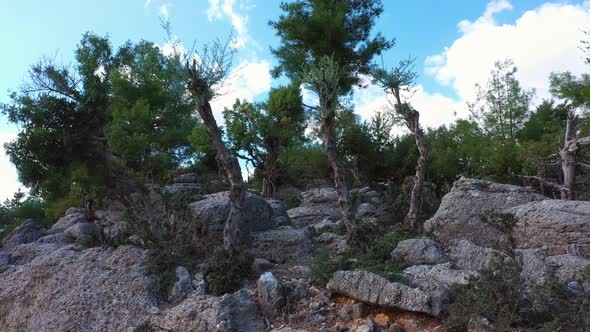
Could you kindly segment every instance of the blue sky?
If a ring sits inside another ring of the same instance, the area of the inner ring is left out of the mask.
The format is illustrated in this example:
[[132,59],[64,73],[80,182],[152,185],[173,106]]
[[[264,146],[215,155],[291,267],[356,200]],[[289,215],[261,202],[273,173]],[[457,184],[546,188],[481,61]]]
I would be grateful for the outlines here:
[[[385,10],[375,29],[389,38],[397,38],[397,46],[382,57],[386,65],[392,65],[408,54],[416,58],[416,69],[420,75],[412,101],[423,114],[422,118],[428,127],[452,122],[457,116],[465,116],[465,102],[474,94],[473,83],[484,83],[493,61],[511,57],[520,68],[519,77],[526,88],[536,88],[538,99],[547,97],[547,77],[550,72],[568,70],[577,73],[587,71],[578,48],[582,30],[590,30],[590,1],[498,0],[450,0],[446,1],[428,0],[405,1],[383,0]],[[275,64],[268,48],[277,45],[278,41],[268,22],[280,15],[279,1],[269,0],[160,0],[54,1],[0,0],[0,27],[3,50],[0,54],[0,102],[8,102],[8,89],[15,89],[23,80],[29,66],[44,55],[55,56],[58,61],[71,62],[74,48],[86,30],[109,36],[115,47],[128,40],[146,39],[162,45],[167,41],[159,19],[166,18],[172,23],[173,32],[188,49],[194,41],[198,45],[218,37],[226,38],[232,30],[239,40],[235,74],[224,96],[213,105],[219,110],[237,98],[256,99],[264,98],[269,88],[278,82],[269,79],[268,70]],[[374,85],[356,93],[355,103],[358,112],[365,120],[386,104],[385,96]],[[2,154],[0,160],[0,200],[11,195],[18,186],[15,172]],[[0,118],[0,141],[4,142],[13,138],[18,129]]]

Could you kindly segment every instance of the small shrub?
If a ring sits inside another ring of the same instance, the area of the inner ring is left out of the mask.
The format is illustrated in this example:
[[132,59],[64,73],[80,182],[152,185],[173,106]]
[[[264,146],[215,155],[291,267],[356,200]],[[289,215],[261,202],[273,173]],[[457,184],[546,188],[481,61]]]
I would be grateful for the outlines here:
[[451,304],[449,308],[449,317],[444,323],[444,331],[466,331],[470,320],[480,317],[487,318],[500,332],[513,328],[529,329],[539,331],[590,331],[590,318],[587,314],[590,307],[590,294],[587,290],[581,294],[573,294],[566,290],[566,285],[555,280],[550,280],[543,286],[528,285],[520,276],[521,269],[519,265],[513,262],[505,261],[495,261],[489,268],[482,271],[479,276],[469,278],[467,285],[454,285],[451,290]]
[[402,226],[396,226],[385,230],[373,224],[363,224],[358,227],[356,231],[349,240],[350,250],[342,255],[331,256],[327,251],[321,251],[317,258],[311,262],[311,267],[312,279],[316,284],[324,285],[328,282],[334,272],[341,270],[352,270],[357,269],[372,272],[394,282],[407,283],[407,280],[400,274],[407,265],[405,262],[391,257],[391,252],[397,245],[399,241],[412,237],[413,233]]
[[444,325],[446,331],[466,331],[470,320],[484,317],[491,321],[501,332],[507,329],[517,320],[524,308],[521,302],[524,290],[523,283],[520,276],[520,269],[517,264],[497,261],[492,264],[491,268],[481,272],[479,276],[470,277],[466,285],[454,285],[451,289],[451,304],[449,308],[449,316]]
[[159,292],[163,298],[167,298],[169,291],[176,281],[176,266],[185,266],[189,271],[193,270],[195,260],[193,257],[181,256],[177,254],[171,248],[159,248],[157,249],[153,249],[148,256],[146,262],[146,272],[148,275],[152,275],[158,278],[159,284]]
[[218,296],[228,293],[234,292],[240,289],[243,280],[249,276],[254,257],[247,253],[242,253],[233,255],[229,255],[225,250],[218,248],[208,257],[206,274],[208,283],[208,288],[211,293]]
[[343,255],[331,256],[327,250],[321,250],[316,258],[311,262],[310,267],[312,282],[316,284],[316,285],[325,286],[332,276],[334,272],[341,270],[347,270],[351,269],[352,264],[347,256]]

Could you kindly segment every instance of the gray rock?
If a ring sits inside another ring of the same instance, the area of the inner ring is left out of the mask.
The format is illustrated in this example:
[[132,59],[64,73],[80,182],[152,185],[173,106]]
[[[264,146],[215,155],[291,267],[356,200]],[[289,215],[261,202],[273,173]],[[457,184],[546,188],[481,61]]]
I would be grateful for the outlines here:
[[366,316],[368,310],[367,306],[363,303],[356,303],[352,304],[347,304],[342,306],[337,312],[338,317],[344,320],[354,320],[359,319]]
[[575,281],[572,281],[567,284],[566,289],[569,292],[574,295],[582,295],[585,293],[585,289],[584,288],[579,282]]
[[64,217],[60,218],[56,223],[52,225],[51,230],[54,231],[62,231],[77,223],[84,223],[88,222],[86,215],[82,209],[74,208],[70,208]]
[[389,281],[381,277],[370,272],[362,271],[336,271],[326,286],[333,293],[341,294],[366,303],[385,307],[437,315],[441,313],[433,311],[430,302],[431,300],[429,296],[419,289],[410,287],[399,283]]
[[168,301],[173,304],[179,303],[185,299],[193,290],[192,282],[190,274],[187,269],[181,266],[177,266],[175,271],[176,273],[176,280],[168,295]]
[[392,323],[387,331],[388,332],[404,332],[404,328],[400,325],[396,323]]
[[454,183],[453,187],[449,193],[443,197],[441,204],[434,217],[427,221],[424,226],[426,233],[432,233],[437,240],[445,245],[457,240],[468,240],[475,245],[497,249],[510,249],[512,245],[509,233],[506,226],[493,220],[494,215],[501,215],[511,208],[528,202],[545,200],[546,198],[522,187],[494,183],[486,181],[462,178]]
[[540,286],[553,276],[553,271],[546,262],[541,250],[531,249],[517,249],[515,251],[519,263],[522,268],[521,275],[522,278],[527,281]]
[[191,295],[185,300],[179,304],[167,310],[160,315],[153,317],[154,325],[159,327],[162,331],[195,331],[199,332],[220,331],[258,332],[264,330],[264,325],[257,315],[257,307],[255,303],[248,292],[244,290],[231,294],[227,294],[222,297],[204,296]]
[[60,232],[61,233],[51,234],[47,235],[40,238],[36,241],[34,242],[39,243],[56,243],[64,245],[67,245],[73,243],[74,241],[71,237],[65,234]]
[[349,250],[349,247],[345,236],[338,235],[333,233],[325,232],[327,233],[323,233],[316,238],[315,238],[318,242],[326,245],[329,249],[337,254],[342,254]]
[[174,183],[198,183],[200,180],[200,178],[198,174],[194,173],[185,173],[187,174],[182,174],[174,178]]
[[203,273],[199,272],[193,276],[192,284],[194,289],[197,295],[206,295],[207,293],[207,289],[208,285]]
[[538,202],[533,202],[512,208],[510,212],[514,214],[517,221],[513,229],[512,234],[516,248],[527,249],[541,248],[548,255],[572,254],[590,259],[590,201],[545,200]]
[[65,215],[66,216],[74,214],[85,214],[85,209],[76,207],[71,207],[67,209]]
[[312,245],[307,231],[302,229],[279,229],[260,232],[255,232],[251,234],[252,245],[251,246],[251,252],[253,256],[266,259],[272,262],[282,263],[287,262],[292,262],[307,258],[312,250]]
[[[219,193],[206,195],[204,199],[190,204],[189,207],[191,211],[192,219],[193,223],[197,229],[197,234],[203,234],[209,241],[221,241],[223,234],[223,229],[230,212],[230,208],[228,192],[223,192]],[[251,193],[247,193],[245,199],[243,210],[243,219],[240,225],[241,234],[245,237],[251,232],[262,231],[272,229],[274,225],[271,219],[272,215],[272,208],[259,196]]]
[[373,205],[369,203],[361,203],[357,208],[356,213],[356,217],[359,218],[364,218],[374,216],[378,214],[379,212],[377,208]]
[[224,180],[212,180],[206,183],[206,192],[209,193],[217,193],[227,191],[231,188],[230,183]]
[[77,223],[67,228],[64,232],[64,234],[73,238],[75,242],[79,244],[87,247],[91,247],[99,244],[102,242],[102,238],[101,231],[95,223],[86,222],[84,223]]
[[566,283],[572,281],[577,281],[582,280],[584,275],[584,271],[590,267],[590,259],[585,258],[568,254],[560,255],[546,257],[546,262],[554,271],[555,276],[561,281]]
[[267,270],[272,267],[273,264],[268,260],[263,258],[255,258],[253,263],[252,270],[258,272],[258,273],[263,272]]
[[450,258],[454,261],[456,266],[460,269],[472,271],[481,271],[482,269],[489,268],[495,260],[510,260],[511,258],[504,253],[498,250],[490,248],[478,246],[467,240],[460,240],[453,243],[451,243],[448,254]]
[[32,261],[38,257],[47,255],[65,246],[59,243],[33,243],[23,244],[13,248],[8,252],[9,255],[10,265],[24,265]]
[[4,272],[8,267],[10,263],[10,256],[8,253],[0,251],[0,273]]
[[284,216],[288,217],[287,210],[285,206],[282,201],[275,199],[266,199],[266,201],[269,205],[271,207],[273,216]]
[[263,327],[262,321],[257,316],[257,307],[255,303],[248,292],[244,290],[241,290],[233,294],[227,294],[222,297],[220,305],[219,314],[220,319],[225,322],[225,328],[229,331],[251,331],[253,332],[262,331]]
[[196,183],[173,183],[175,184],[168,185],[163,187],[162,192],[166,194],[174,196],[178,196],[182,195],[191,197],[192,196],[198,196],[202,192],[202,188],[200,184]]
[[290,219],[293,224],[297,227],[304,227],[315,224],[327,218],[334,220],[338,220],[340,217],[340,211],[336,205],[331,206],[301,206],[294,208],[288,210],[287,212]]
[[367,325],[363,324],[363,325],[358,326],[356,330],[356,332],[372,332],[373,330],[372,328]]
[[336,192],[334,188],[313,188],[300,194],[303,205],[332,202],[333,203],[337,202],[337,197]]
[[432,239],[426,238],[418,238],[416,239],[411,239],[400,241],[395,249],[392,251],[391,256],[395,258],[400,258],[412,265],[445,263],[449,261],[449,259],[438,243]]
[[[128,327],[139,325],[153,315],[149,312],[157,309],[157,284],[154,279],[145,275],[144,270],[147,251],[132,247],[120,247],[116,249],[97,247],[81,251],[69,246],[40,254],[33,260],[15,269],[4,272],[0,280],[0,322],[3,332],[28,331],[126,331]],[[39,246],[55,246],[55,244],[27,244]]]
[[28,243],[33,242],[38,239],[45,235],[46,232],[45,229],[31,219],[26,220],[20,225],[13,229],[13,231],[5,237],[2,241],[2,246],[5,250],[13,248],[19,245]]
[[379,196],[380,196],[378,192],[374,191],[369,191],[364,194],[365,197],[370,200],[374,198],[379,198]]
[[272,220],[275,225],[280,226],[291,226],[291,221],[287,213],[287,210],[285,206],[282,201],[275,199],[267,199],[266,201],[272,209]]
[[340,210],[338,209],[336,191],[332,188],[314,188],[300,194],[301,202],[300,206],[295,208],[289,209],[287,212],[293,224],[297,227],[304,227],[313,225],[327,218],[334,220],[338,220],[340,217]]
[[260,304],[264,313],[267,317],[271,318],[278,314],[286,304],[287,300],[285,286],[270,272],[266,272],[260,276],[257,282],[257,287]]
[[466,284],[470,276],[475,276],[476,272],[452,269],[449,263],[434,265],[421,265],[409,267],[403,271],[403,275],[410,280],[412,286],[416,287],[426,293],[430,299],[430,304],[432,311],[436,315],[447,311],[449,303],[450,286],[457,284]]
[[341,220],[333,221],[328,218],[325,218],[320,222],[314,225],[313,224],[313,229],[318,233],[335,230],[337,228],[341,225]]
[[469,277],[478,275],[477,273],[472,271],[453,269],[450,263],[443,263],[445,264],[429,265],[422,265],[412,266],[405,269],[402,274],[414,281],[421,279],[429,280],[437,282],[447,287],[448,287],[454,284],[466,284]]
[[112,245],[122,245],[126,243],[131,231],[130,225],[126,222],[115,222],[110,224],[103,228],[103,233],[105,242]]

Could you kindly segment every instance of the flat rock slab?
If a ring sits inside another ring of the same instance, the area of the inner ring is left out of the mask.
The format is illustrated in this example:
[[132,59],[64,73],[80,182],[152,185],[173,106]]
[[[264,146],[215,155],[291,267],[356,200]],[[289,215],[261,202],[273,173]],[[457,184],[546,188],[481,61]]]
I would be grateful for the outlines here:
[[542,249],[547,256],[555,255],[572,254],[590,259],[590,202],[583,201],[545,200],[538,202],[532,202],[512,208],[508,211],[514,214],[517,221],[513,229],[512,234],[516,248],[521,249]]
[[427,221],[424,226],[426,232],[433,234],[436,239],[446,245],[452,241],[465,239],[479,246],[497,249],[510,249],[512,245],[508,225],[502,225],[502,218],[508,209],[530,202],[546,200],[547,198],[537,194],[525,188],[511,185],[501,184],[480,180],[462,178],[454,183],[453,187],[449,193],[443,197],[441,204],[435,216]]
[[359,301],[374,305],[423,313],[434,315],[438,313],[433,312],[431,305],[431,297],[420,289],[410,287],[400,283],[387,281],[388,280],[370,272],[354,270],[356,271],[336,271],[327,285],[328,290],[334,293],[344,295]]
[[294,229],[288,228],[258,232],[251,233],[251,252],[254,257],[267,259],[272,262],[283,263],[288,261],[293,262],[308,258],[312,250],[312,244],[308,232],[303,229]]

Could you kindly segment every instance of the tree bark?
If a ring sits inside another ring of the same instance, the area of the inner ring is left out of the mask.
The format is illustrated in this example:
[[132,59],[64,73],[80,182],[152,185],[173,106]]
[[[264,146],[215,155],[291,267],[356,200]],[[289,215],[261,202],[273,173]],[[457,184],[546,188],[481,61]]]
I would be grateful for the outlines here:
[[343,163],[338,157],[334,131],[335,105],[330,105],[331,103],[320,101],[323,106],[323,113],[320,131],[327,156],[333,169],[335,186],[339,208],[342,214],[342,220],[350,236],[354,233],[356,224],[353,214],[349,191],[346,181],[346,169]]
[[212,141],[217,153],[217,159],[221,162],[231,186],[229,194],[230,206],[230,214],[224,226],[223,239],[224,248],[228,253],[233,254],[239,251],[241,243],[240,224],[242,221],[242,213],[246,190],[241,173],[239,164],[236,158],[225,145],[221,137],[221,133],[213,115],[210,103],[206,101],[202,104],[197,102],[197,109],[200,116],[208,130],[208,134]]
[[411,131],[415,138],[415,143],[420,155],[417,163],[415,176],[414,177],[414,182],[411,193],[410,207],[408,213],[405,218],[405,223],[417,230],[421,230],[421,226],[418,222],[418,213],[420,212],[421,204],[421,194],[427,171],[429,158],[429,152],[425,140],[423,131],[419,123],[419,113],[415,110],[407,106],[407,110],[402,113],[404,117],[409,130]]
[[275,184],[276,176],[275,172],[276,164],[278,160],[278,155],[275,151],[271,151],[265,161],[263,168],[263,174],[262,195],[265,197],[273,197],[275,190]]

